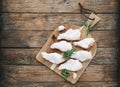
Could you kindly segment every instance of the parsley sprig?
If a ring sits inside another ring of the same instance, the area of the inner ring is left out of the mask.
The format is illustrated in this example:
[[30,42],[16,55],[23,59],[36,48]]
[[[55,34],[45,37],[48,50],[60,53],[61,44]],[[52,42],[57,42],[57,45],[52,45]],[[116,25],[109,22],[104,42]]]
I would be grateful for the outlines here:
[[68,78],[70,75],[66,69],[65,69],[63,70],[62,70],[61,74],[66,78]]
[[85,23],[86,30],[86,34],[87,36],[92,28],[92,25],[89,23]]
[[77,48],[72,48],[71,50],[63,53],[63,58],[67,59],[70,58],[70,57],[76,49]]

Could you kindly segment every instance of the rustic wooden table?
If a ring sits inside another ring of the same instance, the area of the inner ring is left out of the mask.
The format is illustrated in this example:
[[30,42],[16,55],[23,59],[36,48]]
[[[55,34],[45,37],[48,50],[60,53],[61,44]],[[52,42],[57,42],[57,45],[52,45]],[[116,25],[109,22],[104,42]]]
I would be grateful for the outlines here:
[[[1,74],[0,74],[2,79],[1,83],[1,87],[115,87],[117,86],[116,77],[115,78],[116,72],[116,65],[115,50],[116,52],[115,46],[116,41],[115,34],[116,20],[118,15],[117,12],[117,1],[115,0],[1,0],[2,7],[1,16],[1,29],[2,27],[1,36],[1,60],[2,70]],[[80,2],[83,4],[85,8],[88,8],[96,11],[101,18],[101,21],[94,28],[91,33],[97,42],[98,46],[97,54],[93,60],[75,85],[73,85],[66,81],[55,73],[50,70],[40,63],[35,59],[36,54],[38,53],[40,49],[44,44],[52,31],[58,26],[65,23],[72,24],[80,26],[84,24],[87,19],[83,17],[80,13],[78,3]]]

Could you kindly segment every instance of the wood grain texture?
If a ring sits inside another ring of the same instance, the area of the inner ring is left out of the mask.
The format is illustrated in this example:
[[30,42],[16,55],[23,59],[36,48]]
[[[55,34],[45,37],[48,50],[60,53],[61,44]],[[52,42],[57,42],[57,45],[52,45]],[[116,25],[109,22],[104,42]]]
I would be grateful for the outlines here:
[[[20,65],[22,66],[18,65],[14,66],[15,65],[2,65],[3,71],[4,69],[3,81],[10,82],[16,82],[14,83],[21,82],[51,82],[56,81],[54,82],[62,81],[66,81],[61,77],[59,76],[55,73],[44,66],[30,66]],[[89,65],[79,80],[80,81],[116,81],[116,67],[114,64],[113,66],[107,65]]]
[[80,81],[75,84],[76,85],[71,85],[71,84],[64,81],[60,82],[34,82],[30,83],[32,82],[28,83],[22,83],[24,82],[20,83],[10,83],[6,84],[4,83],[3,87],[117,87],[117,83],[115,82],[86,82],[88,81],[84,82]]
[[[1,49],[1,58],[0,56],[1,60],[1,64],[16,65],[38,65],[43,66],[43,64],[39,63],[35,58],[40,49],[41,48],[36,48],[26,49],[28,48],[20,49],[21,48],[17,49],[11,48],[12,49],[8,48],[6,49]],[[116,64],[116,55],[115,57],[116,49],[114,48],[97,48],[97,52],[94,59],[91,61],[90,65],[111,65],[112,67],[112,64]]]
[[[114,30],[116,26],[117,14],[117,5],[118,1],[116,0],[61,0],[8,0],[1,0],[0,6],[2,6],[2,12],[4,12],[0,16],[2,19],[2,30],[3,30],[0,35],[0,37],[2,40],[2,47],[11,47],[9,48],[4,48],[0,49],[2,53],[0,57],[1,61],[0,60],[0,64],[2,64],[3,71],[2,73],[0,68],[0,78],[2,75],[3,79],[4,80],[0,82],[0,87],[117,87],[116,78],[115,76],[116,72],[116,66],[115,53],[116,49],[114,48],[116,40],[114,36]],[[101,20],[98,25],[95,26],[92,34],[96,37],[99,48],[95,57],[83,75],[75,85],[71,85],[61,78],[56,74],[48,69],[44,66],[35,60],[35,57],[39,50],[46,41],[48,37],[52,31],[54,29],[61,24],[65,23],[77,25],[83,25],[86,20],[83,16],[81,16],[79,9],[78,2],[80,2],[85,6],[83,7],[88,8],[97,11],[98,13],[102,13],[104,14],[99,14],[101,18]],[[109,13],[113,13],[114,14],[109,14]],[[14,47],[18,47],[19,48],[14,48]],[[36,31],[31,31],[34,30]],[[110,31],[113,30],[112,32]],[[105,48],[108,47],[110,48]],[[3,65],[6,64],[8,65]]]
[[35,1],[31,0],[2,0],[2,12],[51,12],[49,13],[54,12],[63,12],[70,13],[70,12],[74,13],[78,13],[80,12],[79,9],[80,9],[78,5],[79,2],[81,2],[85,8],[88,8],[96,11],[97,12],[106,13],[110,13],[117,12],[117,0],[49,0],[51,1],[45,0],[33,0]]
[[[1,34],[1,39],[2,37],[1,42],[1,47],[42,47],[44,43],[45,43],[47,39],[50,35],[52,31],[2,31]],[[109,31],[92,31],[91,34],[95,39],[97,43],[98,47],[115,47],[115,44],[117,40],[116,39],[114,35],[114,32],[112,31],[107,32]]]
[[[67,23],[68,24],[76,25],[81,26],[86,22],[86,18],[85,18],[80,14],[44,14],[32,13],[34,14],[28,13],[4,13],[1,15],[2,19],[2,23],[3,29],[1,30],[9,30],[11,31],[16,30],[20,31],[18,30],[53,30],[60,25],[63,24]],[[94,26],[93,31],[96,30],[94,31],[101,30],[115,30],[116,28],[116,23],[118,22],[116,22],[118,15],[116,14],[97,14],[100,16],[101,20],[100,20],[99,24],[95,25],[95,28]]]

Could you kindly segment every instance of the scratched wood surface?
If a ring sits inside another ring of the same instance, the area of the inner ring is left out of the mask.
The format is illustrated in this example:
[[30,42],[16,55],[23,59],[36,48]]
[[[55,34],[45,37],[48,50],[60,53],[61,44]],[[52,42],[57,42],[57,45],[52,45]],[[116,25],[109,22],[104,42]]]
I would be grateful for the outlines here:
[[[1,83],[0,81],[0,87],[115,87],[117,86],[116,77],[116,42],[117,40],[115,36],[116,22],[118,14],[117,11],[117,0],[33,0],[1,0],[0,6],[1,5],[2,6],[1,13],[1,27],[2,31],[0,32],[1,42],[1,48],[0,53],[1,53],[0,57],[1,61],[0,61],[2,73],[0,70]],[[36,61],[35,57],[39,50],[44,44],[51,33],[57,26],[64,23],[71,24],[79,26],[83,25],[86,21],[87,19],[82,16],[79,11],[79,9],[78,2],[81,2],[85,7],[96,11],[101,18],[101,21],[94,27],[92,32],[91,33],[92,35],[96,40],[98,46],[97,50],[98,49],[95,57],[91,62],[81,77],[75,85],[73,85],[66,81],[55,73],[53,72],[37,61]]]

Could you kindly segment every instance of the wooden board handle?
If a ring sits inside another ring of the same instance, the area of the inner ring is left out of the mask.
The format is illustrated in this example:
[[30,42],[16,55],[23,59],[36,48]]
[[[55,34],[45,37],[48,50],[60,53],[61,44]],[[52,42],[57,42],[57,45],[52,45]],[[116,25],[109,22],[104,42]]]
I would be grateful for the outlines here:
[[92,27],[100,21],[100,17],[93,13],[91,13],[89,17],[90,18],[94,18],[94,20],[89,20],[88,18],[87,23],[91,24]]

